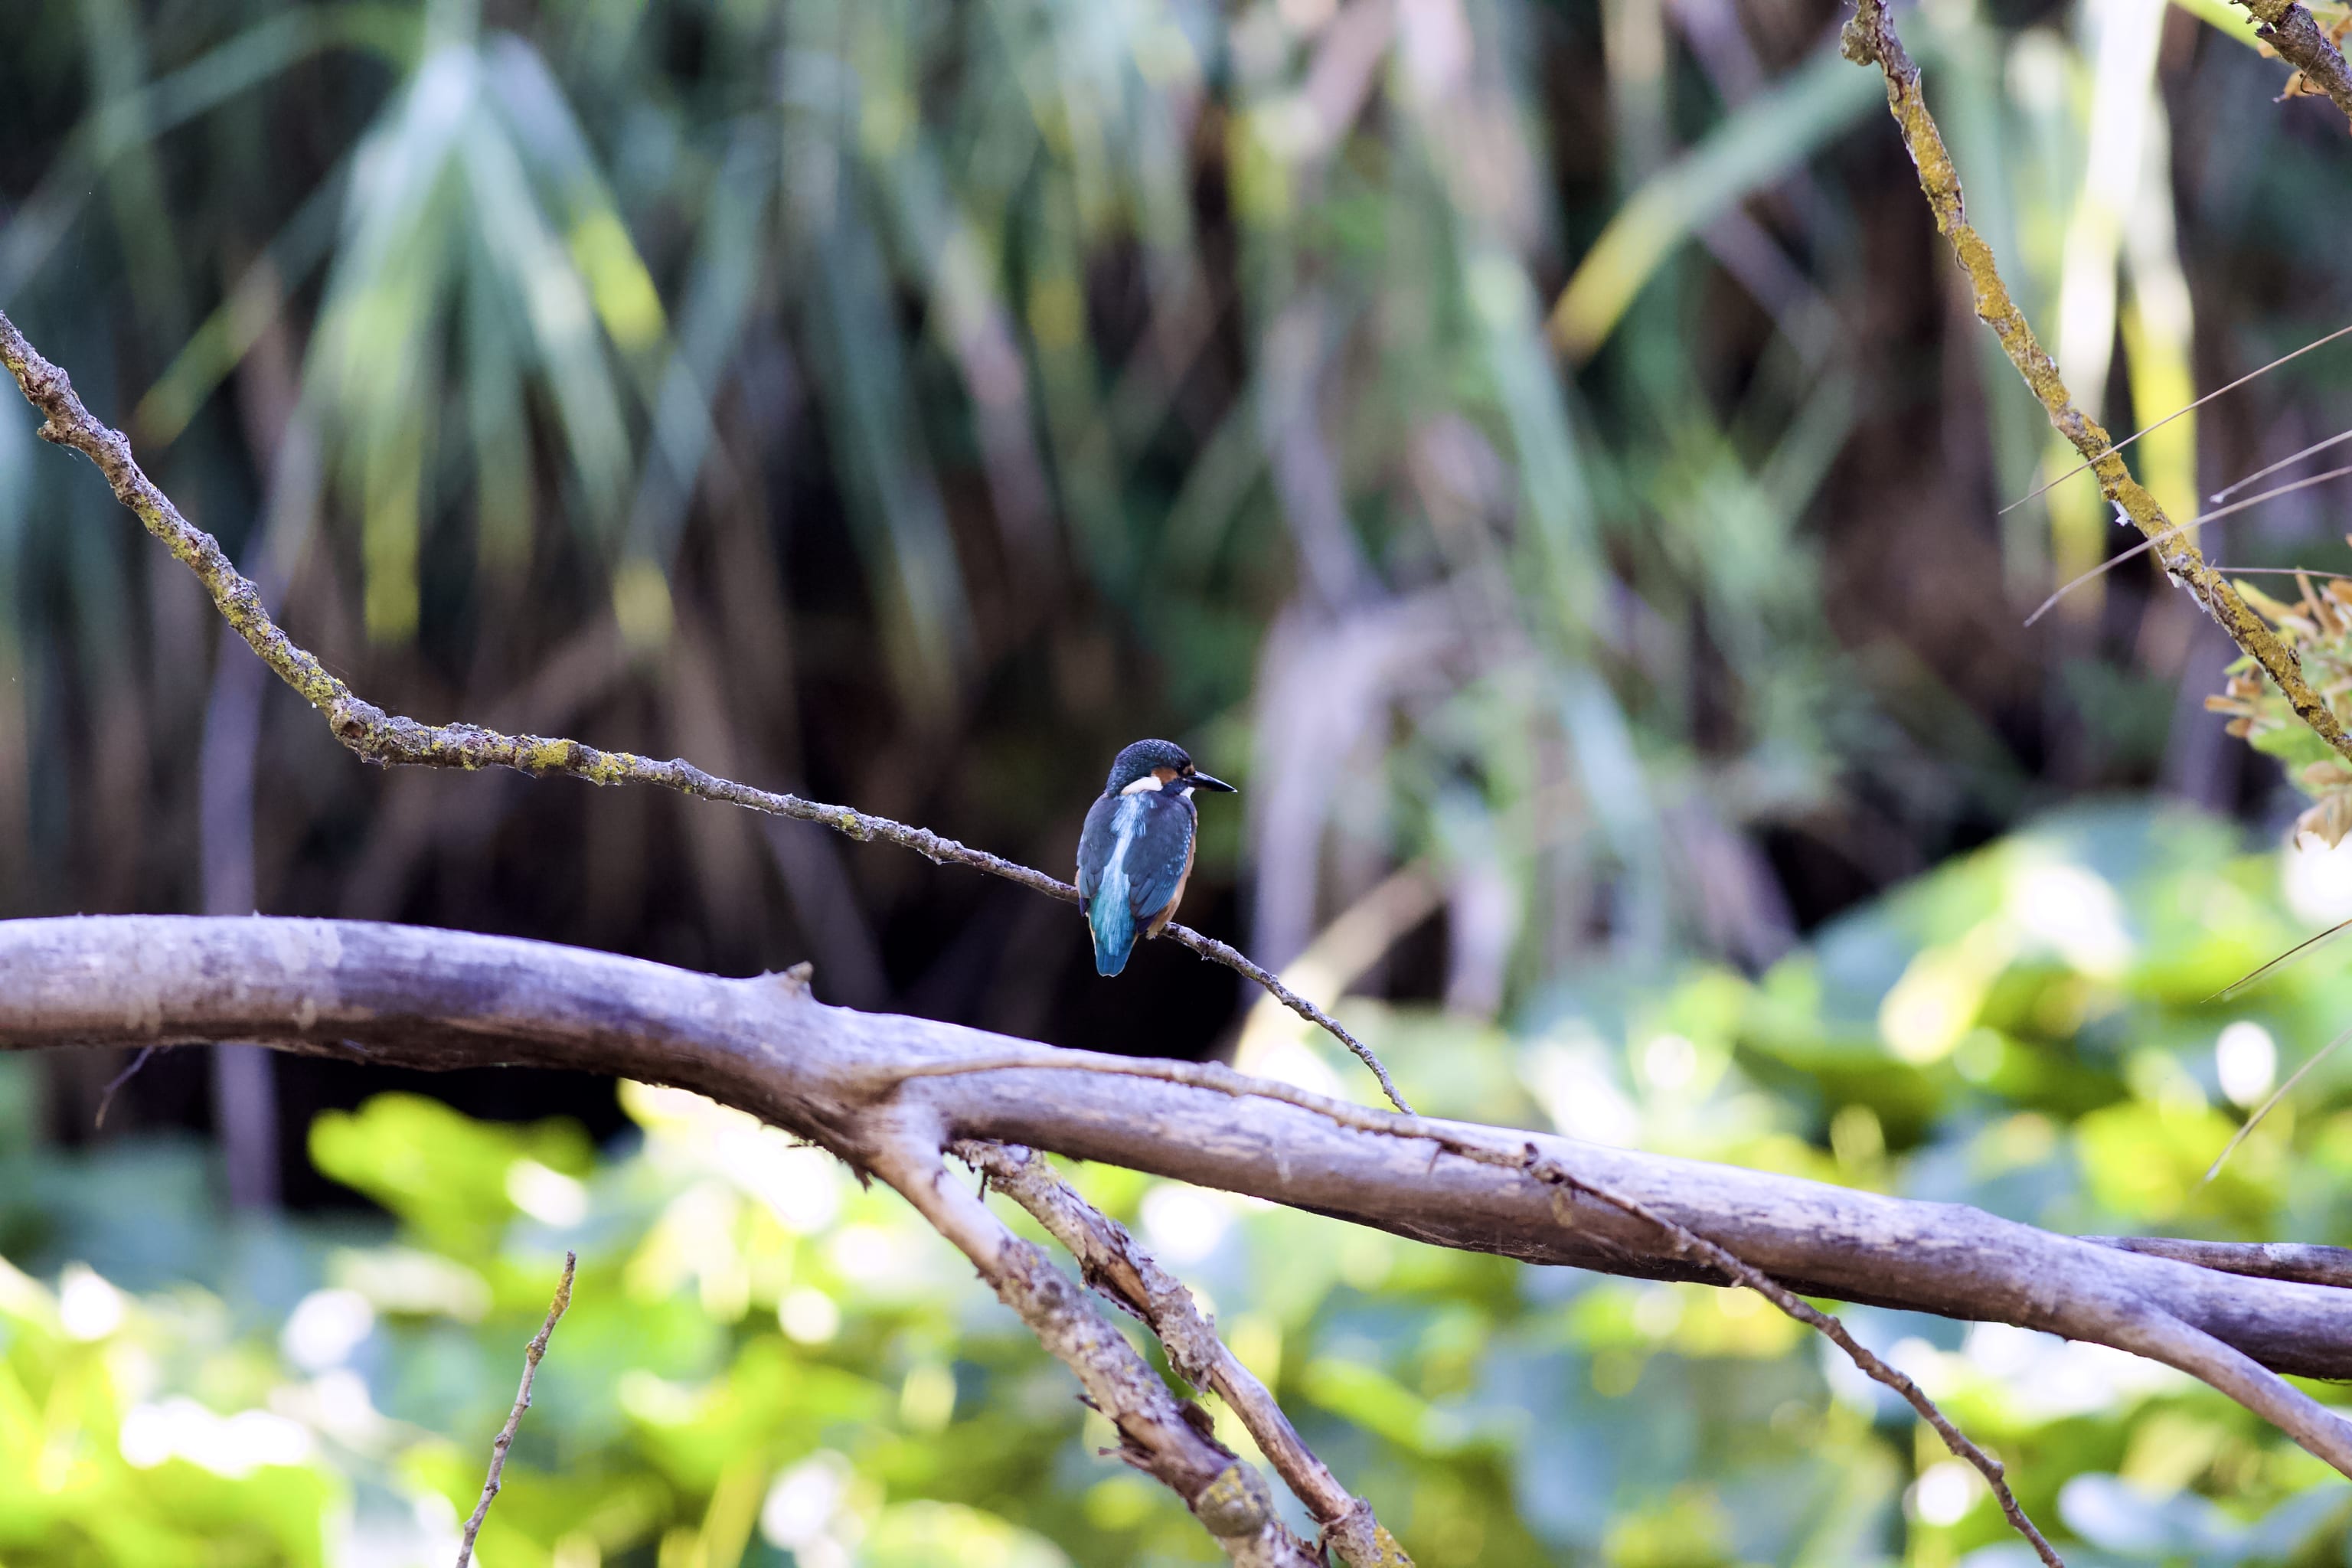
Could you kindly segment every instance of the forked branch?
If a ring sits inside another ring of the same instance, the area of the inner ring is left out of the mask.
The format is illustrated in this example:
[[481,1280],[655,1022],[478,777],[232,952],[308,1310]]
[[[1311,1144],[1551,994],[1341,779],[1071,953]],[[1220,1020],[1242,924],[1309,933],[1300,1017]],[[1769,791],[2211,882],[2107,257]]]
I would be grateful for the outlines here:
[[[816,1142],[899,1185],[1021,1310],[1066,1323],[1055,1286],[1003,1240],[969,1189],[935,1176],[938,1150],[962,1139],[1016,1143],[1244,1194],[1434,1243],[1638,1277],[1744,1283],[1743,1265],[1792,1295],[1830,1296],[2019,1325],[2126,1349],[2176,1365],[2260,1412],[2326,1460],[2352,1475],[2346,1424],[2275,1375],[2352,1376],[2352,1290],[2231,1273],[2048,1233],[1953,1205],[1912,1203],[1780,1176],[1470,1124],[1377,1111],[1202,1064],[1148,1062],[1061,1050],[940,1023],[825,1007],[792,974],[734,982],[575,949],[448,931],[317,920],[121,918],[0,922],[0,1045],[26,1047],[253,1038],[299,1050],[427,1069],[500,1062],[623,1075],[689,1088]],[[1121,1429],[1196,1499],[1211,1459],[1148,1401]],[[1182,1347],[1185,1331],[1139,1258],[1133,1289]],[[1085,1351],[1100,1376],[1099,1320],[1055,1352]]]
[[943,1139],[937,1120],[919,1111],[875,1116],[863,1153],[867,1168],[900,1193],[930,1225],[966,1255],[1000,1299],[1016,1312],[1045,1348],[1076,1374],[1092,1406],[1111,1421],[1122,1438],[1116,1456],[1175,1490],[1234,1563],[1244,1568],[1318,1568],[1318,1559],[1277,1517],[1269,1486],[1255,1468],[1217,1442],[1207,1413],[1175,1397],[1154,1370],[1037,1247],[1014,1236],[976,1194],[950,1176],[940,1155]]
[[1018,1203],[1079,1262],[1084,1279],[1146,1323],[1161,1342],[1175,1371],[1196,1388],[1212,1388],[1223,1398],[1289,1488],[1314,1517],[1328,1542],[1351,1568],[1412,1568],[1412,1560],[1363,1500],[1354,1497],[1305,1444],[1269,1391],[1229,1350],[1183,1284],[1166,1272],[1121,1225],[1094,1208],[1036,1152],[1025,1147],[965,1141],[953,1146],[957,1156],[987,1174],[992,1185]]

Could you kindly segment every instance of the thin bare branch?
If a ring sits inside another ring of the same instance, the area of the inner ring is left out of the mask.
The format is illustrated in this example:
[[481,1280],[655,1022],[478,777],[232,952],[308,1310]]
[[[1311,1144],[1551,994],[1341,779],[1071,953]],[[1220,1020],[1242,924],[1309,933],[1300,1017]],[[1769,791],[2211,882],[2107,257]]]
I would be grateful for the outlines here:
[[502,1429],[494,1442],[492,1457],[482,1494],[465,1527],[457,1562],[457,1568],[467,1568],[478,1532],[493,1501],[502,1489],[502,1477],[509,1452],[525,1412],[530,1409],[533,1381],[556,1324],[569,1306],[576,1266],[576,1254],[567,1249],[563,1268],[549,1311],[540,1330],[526,1347],[526,1363],[516,1400]]
[[1163,933],[1204,957],[1236,970],[1266,989],[1279,1003],[1333,1035],[1374,1074],[1387,1100],[1402,1112],[1413,1115],[1412,1109],[1402,1096],[1378,1056],[1328,1014],[1288,989],[1279,978],[1254,963],[1233,947],[1184,926],[1171,923]]
[[2352,928],[2352,920],[2339,922],[2307,938],[2230,984],[2205,1000],[2209,1003],[2228,999],[2264,978],[2281,967]]
[[93,1120],[94,1127],[102,1128],[109,1110],[116,1095],[143,1067],[158,1047],[146,1046],[139,1048],[131,1062],[103,1086]]
[[1861,1344],[1839,1320],[1817,1309],[1724,1248],[1633,1200],[1580,1179],[1554,1162],[1538,1160],[1529,1168],[1538,1178],[1585,1194],[1657,1227],[1670,1238],[1678,1255],[1698,1258],[1762,1296],[1788,1316],[1822,1333],[1870,1377],[1897,1392],[1937,1433],[1948,1449],[1983,1475],[2011,1525],[2028,1541],[2047,1568],[2063,1568],[2063,1559],[2025,1513],[2006,1481],[2004,1467],[1958,1430],[1913,1379]]
[[[45,422],[37,432],[44,440],[80,452],[100,469],[120,500],[199,578],[220,614],[267,666],[323,716],[336,737],[362,762],[477,770],[502,766],[539,777],[565,776],[601,785],[642,784],[770,815],[820,824],[864,843],[882,839],[920,853],[935,863],[963,865],[1069,903],[1079,900],[1076,888],[1045,873],[920,828],[846,807],[761,789],[713,775],[680,758],[664,762],[557,737],[508,733],[467,723],[429,725],[387,712],[362,700],[274,623],[256,585],[238,572],[211,535],[189,522],[136,464],[128,439],[88,412],[65,373],[33,348],[5,313],[0,313],[0,359]],[[1392,1104],[1409,1110],[1373,1052],[1325,1012],[1227,944],[1172,922],[1163,932],[1203,957],[1228,966],[1265,987],[1296,1013],[1329,1032],[1371,1069]]]
[[1122,1226],[1088,1204],[1034,1150],[964,1140],[954,1146],[956,1156],[987,1173],[992,1187],[1013,1198],[1079,1262],[1086,1280],[1135,1315],[1159,1337],[1175,1371],[1196,1387],[1212,1388],[1224,1400],[1282,1479],[1320,1526],[1326,1541],[1351,1568],[1411,1568],[1412,1560],[1366,1501],[1350,1494],[1301,1438],[1269,1391],[1230,1351],[1183,1284],[1166,1272]]
[[[1991,330],[2059,432],[2092,464],[2105,496],[2120,506],[2152,543],[2163,566],[2274,681],[2298,716],[2342,756],[2352,760],[2352,734],[2305,678],[2295,654],[2204,559],[2114,450],[2106,432],[2076,405],[2053,363],[2002,282],[1990,247],[1966,221],[1961,183],[1942,137],[1925,103],[1919,71],[1896,35],[1885,0],[1857,0],[1856,14],[1844,29],[1841,45],[1848,58],[1881,69],[1889,103],[1936,222],[1970,280],[1977,314]],[[2265,26],[2325,47],[2329,57],[2335,53],[2294,0],[2256,0]],[[2340,100],[2352,114],[2352,94]]]

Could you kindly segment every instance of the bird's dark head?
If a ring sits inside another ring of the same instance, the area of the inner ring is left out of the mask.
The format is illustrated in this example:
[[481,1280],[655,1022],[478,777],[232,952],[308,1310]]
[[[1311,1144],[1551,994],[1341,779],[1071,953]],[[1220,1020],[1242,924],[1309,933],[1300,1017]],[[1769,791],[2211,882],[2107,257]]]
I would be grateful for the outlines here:
[[1117,795],[1147,790],[1170,789],[1179,791],[1196,788],[1232,793],[1235,787],[1198,771],[1187,752],[1172,742],[1162,740],[1142,740],[1125,747],[1114,761],[1106,786],[1106,794]]

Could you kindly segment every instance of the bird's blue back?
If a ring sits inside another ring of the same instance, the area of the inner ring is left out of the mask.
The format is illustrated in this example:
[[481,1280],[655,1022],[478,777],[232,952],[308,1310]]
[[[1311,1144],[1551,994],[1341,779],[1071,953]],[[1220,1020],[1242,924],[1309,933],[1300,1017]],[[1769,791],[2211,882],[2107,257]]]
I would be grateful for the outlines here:
[[1147,790],[1132,794],[1099,796],[1088,814],[1078,849],[1078,888],[1094,940],[1098,973],[1108,977],[1122,972],[1141,928],[1176,898],[1189,867],[1197,816],[1189,796],[1175,792]]

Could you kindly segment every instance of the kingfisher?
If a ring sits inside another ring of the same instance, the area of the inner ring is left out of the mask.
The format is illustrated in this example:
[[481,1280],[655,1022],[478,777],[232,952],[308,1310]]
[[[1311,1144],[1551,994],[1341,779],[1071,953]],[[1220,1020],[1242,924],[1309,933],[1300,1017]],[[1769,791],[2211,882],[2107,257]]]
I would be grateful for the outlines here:
[[1194,789],[1235,793],[1234,786],[1199,772],[1183,749],[1165,740],[1141,740],[1122,749],[1113,763],[1103,792],[1087,813],[1077,852],[1077,888],[1092,935],[1098,974],[1112,977],[1121,973],[1139,937],[1156,936],[1173,915],[1194,862],[1197,833]]

